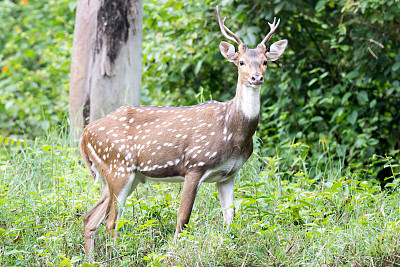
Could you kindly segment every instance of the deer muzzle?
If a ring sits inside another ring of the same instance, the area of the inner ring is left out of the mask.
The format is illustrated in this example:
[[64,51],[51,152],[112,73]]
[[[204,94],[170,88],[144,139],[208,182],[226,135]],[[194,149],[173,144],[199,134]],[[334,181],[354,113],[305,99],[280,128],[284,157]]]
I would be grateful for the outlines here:
[[259,85],[263,84],[264,80],[264,76],[263,75],[259,73],[256,73],[252,75],[250,82],[253,85]]

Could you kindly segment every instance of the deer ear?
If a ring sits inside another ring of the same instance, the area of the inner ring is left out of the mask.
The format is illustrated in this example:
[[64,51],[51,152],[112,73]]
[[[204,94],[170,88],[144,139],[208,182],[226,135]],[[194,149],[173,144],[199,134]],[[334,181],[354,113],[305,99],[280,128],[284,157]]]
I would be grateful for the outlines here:
[[221,54],[222,54],[224,58],[231,62],[233,62],[236,66],[237,64],[237,60],[238,54],[235,50],[235,46],[226,42],[222,41],[219,45]]
[[281,56],[285,49],[288,43],[289,42],[285,39],[283,40],[281,40],[274,43],[267,49],[266,56],[268,61],[275,61]]

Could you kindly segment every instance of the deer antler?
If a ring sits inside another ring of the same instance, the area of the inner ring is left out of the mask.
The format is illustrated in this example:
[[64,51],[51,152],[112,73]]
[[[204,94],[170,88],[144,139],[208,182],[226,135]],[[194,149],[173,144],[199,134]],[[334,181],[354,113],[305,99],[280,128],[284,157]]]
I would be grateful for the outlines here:
[[265,46],[265,43],[269,41],[272,37],[275,31],[279,25],[280,21],[280,20],[279,18],[277,22],[276,23],[276,19],[274,16],[274,20],[272,24],[270,23],[268,23],[270,27],[270,31],[263,40],[260,44],[264,44]]
[[[226,19],[226,16],[222,21],[219,10],[219,6],[217,5],[216,7],[218,20],[221,31],[224,36],[225,37],[229,40],[234,42],[240,45],[244,43],[239,39],[240,38],[236,35],[224,25],[224,23]],[[231,36],[230,36],[226,33],[228,32]]]

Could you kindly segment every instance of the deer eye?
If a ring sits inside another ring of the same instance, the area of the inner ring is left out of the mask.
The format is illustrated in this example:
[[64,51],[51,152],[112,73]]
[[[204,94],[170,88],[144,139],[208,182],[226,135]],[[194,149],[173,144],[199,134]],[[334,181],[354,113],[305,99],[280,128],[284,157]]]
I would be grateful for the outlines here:
[[266,59],[263,63],[264,66],[266,66],[268,62]]
[[240,66],[243,66],[245,64],[243,63],[245,62],[241,61],[239,62]]

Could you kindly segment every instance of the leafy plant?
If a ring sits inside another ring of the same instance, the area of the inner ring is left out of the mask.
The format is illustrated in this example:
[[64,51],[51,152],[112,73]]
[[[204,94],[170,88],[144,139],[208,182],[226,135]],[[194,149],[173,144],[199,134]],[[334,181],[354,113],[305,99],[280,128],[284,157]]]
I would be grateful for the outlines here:
[[3,136],[10,137],[14,135],[25,135],[29,138],[45,134],[52,126],[59,125],[67,113],[69,74],[69,62],[74,22],[75,4],[72,0],[54,1],[16,1],[6,0],[0,2],[0,18],[2,22],[0,28],[0,132]]

